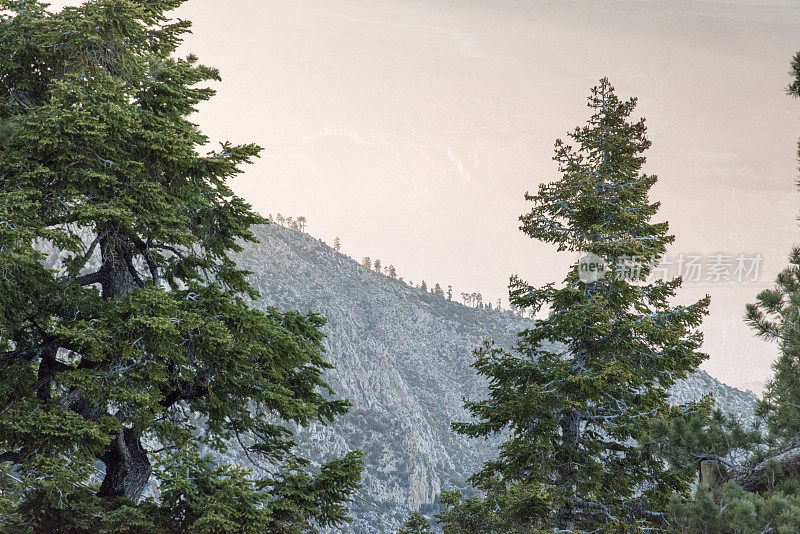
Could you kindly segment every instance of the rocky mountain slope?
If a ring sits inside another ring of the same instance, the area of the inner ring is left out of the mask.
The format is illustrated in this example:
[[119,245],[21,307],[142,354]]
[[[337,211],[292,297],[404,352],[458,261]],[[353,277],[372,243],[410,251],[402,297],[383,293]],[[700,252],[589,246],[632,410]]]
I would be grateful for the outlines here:
[[[337,394],[354,403],[350,412],[329,427],[317,426],[299,432],[299,443],[317,461],[359,447],[365,454],[365,482],[351,509],[356,520],[345,530],[360,533],[394,532],[412,509],[432,513],[437,496],[443,489],[465,487],[467,477],[495,452],[496,442],[463,438],[449,431],[450,422],[468,417],[462,408],[463,398],[479,399],[483,396],[484,383],[471,370],[472,350],[488,338],[507,348],[526,321],[507,313],[467,307],[419,290],[367,269],[313,237],[272,224],[255,230],[261,243],[251,244],[236,258],[240,266],[253,272],[251,280],[262,296],[254,305],[315,311],[326,316],[328,360],[336,366],[327,377]],[[675,402],[689,401],[711,393],[722,408],[751,420],[755,396],[726,386],[702,371],[673,388]]]

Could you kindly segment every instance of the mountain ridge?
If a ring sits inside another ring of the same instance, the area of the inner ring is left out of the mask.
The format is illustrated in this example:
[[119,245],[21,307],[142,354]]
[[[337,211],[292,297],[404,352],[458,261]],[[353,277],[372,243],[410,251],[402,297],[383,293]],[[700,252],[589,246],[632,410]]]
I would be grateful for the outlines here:
[[[354,403],[350,412],[328,426],[317,425],[297,431],[298,442],[303,452],[318,463],[356,448],[363,449],[365,461],[364,485],[352,505],[353,523],[343,529],[347,532],[378,533],[395,531],[412,509],[431,514],[441,490],[467,487],[466,478],[495,454],[499,438],[485,440],[465,438],[450,431],[450,422],[468,419],[462,400],[484,398],[485,384],[471,367],[471,352],[487,339],[510,349],[518,331],[531,322],[507,312],[467,307],[370,270],[309,235],[271,224],[254,228],[258,243],[249,243],[234,257],[240,267],[251,271],[250,281],[261,294],[253,306],[314,311],[326,317],[327,360],[335,366],[326,376],[337,395]],[[672,401],[680,404],[712,393],[721,408],[752,422],[755,396],[720,383],[702,370],[672,387]],[[232,453],[231,460],[248,463]]]

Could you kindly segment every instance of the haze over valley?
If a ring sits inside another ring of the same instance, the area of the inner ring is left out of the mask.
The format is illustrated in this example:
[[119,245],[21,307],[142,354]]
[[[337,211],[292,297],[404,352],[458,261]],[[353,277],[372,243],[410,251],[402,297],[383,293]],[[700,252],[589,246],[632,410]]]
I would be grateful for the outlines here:
[[194,34],[183,47],[221,70],[224,82],[217,97],[203,107],[197,121],[210,136],[220,133],[235,141],[257,141],[267,150],[233,186],[263,214],[306,215],[311,233],[330,242],[339,235],[344,251],[357,258],[368,256],[394,264],[406,280],[452,284],[456,291],[480,291],[487,300],[506,299],[509,274],[519,274],[532,283],[560,281],[566,265],[576,258],[523,237],[516,217],[528,210],[522,194],[558,177],[552,158],[553,141],[586,120],[585,96],[601,76],[608,76],[620,95],[639,97],[638,112],[647,118],[652,142],[647,169],[661,178],[652,192],[677,238],[670,254],[762,254],[764,258],[758,283],[687,283],[680,296],[687,301],[709,291],[712,296],[711,314],[705,321],[706,349],[712,357],[703,367],[732,386],[768,378],[775,348],[755,338],[741,319],[747,302],[771,282],[797,238],[796,140],[800,135],[798,103],[785,95],[788,62],[800,36],[800,6],[795,2],[640,2],[448,1],[376,2],[363,0],[299,1],[240,0],[219,10],[208,0],[185,3],[178,14],[194,21]]

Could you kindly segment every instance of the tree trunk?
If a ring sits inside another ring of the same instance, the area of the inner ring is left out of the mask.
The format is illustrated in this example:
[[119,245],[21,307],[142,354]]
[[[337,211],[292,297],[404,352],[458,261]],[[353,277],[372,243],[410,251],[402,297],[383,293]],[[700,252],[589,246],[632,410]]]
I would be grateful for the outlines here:
[[104,231],[105,235],[100,241],[102,262],[100,270],[102,274],[101,281],[103,299],[111,299],[131,293],[136,289],[137,285],[130,267],[133,260],[133,249],[131,244],[125,236],[117,229],[113,227]]
[[[567,465],[563,465],[559,473],[561,490],[571,495],[570,500],[560,507],[556,515],[556,520],[560,528],[570,531],[575,529],[577,520],[576,515],[576,500],[578,496],[576,492],[576,481],[578,477],[578,470],[576,465],[570,461]],[[581,428],[582,418],[575,410],[570,409],[561,416],[560,424],[562,435],[562,446],[575,455],[581,440]],[[586,351],[584,347],[580,347],[575,352],[574,365],[579,369],[584,367],[586,360]]]
[[141,444],[139,433],[133,429],[126,428],[120,432],[112,442],[109,449],[101,459],[106,466],[106,474],[97,495],[101,497],[114,497],[123,496],[135,502],[139,499],[150,477],[151,466],[146,453]]
[[[108,450],[101,459],[106,467],[106,474],[97,496],[106,497],[124,496],[133,501],[138,500],[145,488],[151,473],[151,467],[147,454],[140,441],[140,431],[135,428],[124,428],[111,443]],[[102,275],[101,280],[103,299],[112,299],[132,293],[138,287],[136,275],[133,268],[133,248],[128,238],[117,228],[112,226],[104,232],[105,236],[100,241],[102,261],[100,271]]]
[[55,344],[43,350],[42,356],[37,375],[37,397],[43,401],[49,401],[51,397],[51,390],[52,382],[59,364],[56,359],[58,348]]
[[[561,422],[562,436],[562,444],[570,450],[577,449],[580,438],[580,419],[577,413],[571,410],[563,418]],[[556,519],[560,527],[570,531],[574,530],[576,522],[575,513],[575,503],[572,501],[561,506],[557,513]],[[574,493],[575,489],[575,481],[577,477],[577,470],[575,465],[570,463],[561,470],[561,485],[564,490],[570,493]]]
[[719,473],[720,465],[716,462],[704,460],[700,462],[700,473],[699,482],[702,484],[706,484],[711,490],[715,491],[719,486]]

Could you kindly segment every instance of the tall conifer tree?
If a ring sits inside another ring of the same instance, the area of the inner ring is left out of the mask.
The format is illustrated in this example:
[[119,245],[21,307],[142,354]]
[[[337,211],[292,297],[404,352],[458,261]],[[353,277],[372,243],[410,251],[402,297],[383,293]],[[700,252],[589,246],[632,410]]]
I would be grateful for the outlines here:
[[571,143],[557,140],[555,158],[562,176],[558,181],[541,185],[536,195],[525,195],[534,205],[531,212],[521,217],[521,230],[532,238],[557,245],[558,250],[592,254],[607,267],[606,276],[581,278],[577,262],[569,270],[563,284],[534,288],[514,276],[509,297],[513,307],[546,314],[521,333],[515,351],[506,351],[489,344],[477,352],[476,369],[489,380],[489,398],[465,404],[476,420],[452,425],[457,432],[474,437],[509,432],[498,457],[472,478],[472,483],[485,493],[485,498],[460,501],[457,495],[445,494],[442,519],[447,531],[500,531],[519,532],[555,528],[578,531],[632,532],[662,524],[671,493],[686,489],[687,478],[668,470],[649,433],[653,420],[669,415],[667,388],[696,369],[705,356],[698,351],[702,337],[696,330],[708,305],[708,297],[687,306],[672,306],[669,301],[681,283],[680,279],[647,282],[652,267],[673,240],[665,222],[652,222],[660,204],[650,202],[647,195],[657,178],[641,171],[649,145],[644,120],[630,120],[637,100],[620,101],[605,78],[592,91],[587,103],[593,113],[587,124],[570,133]]
[[[191,24],[167,19],[166,13],[182,4],[182,0],[96,0],[54,14],[33,0],[0,1],[0,80],[5,97],[0,101],[0,483],[0,523],[23,532],[301,532],[313,525],[339,524],[346,515],[346,502],[359,481],[360,462],[355,452],[315,470],[293,452],[289,423],[325,422],[346,411],[349,403],[335,399],[321,375],[329,366],[323,359],[319,315],[251,309],[246,299],[257,296],[228,254],[254,238],[250,226],[265,221],[229,189],[228,180],[261,151],[257,146],[224,143],[218,151],[206,152],[207,139],[187,117],[215,92],[202,83],[220,79],[216,70],[173,55]],[[225,453],[230,443],[240,443],[249,459],[268,468],[252,472],[215,465],[206,452]],[[150,480],[160,483],[161,501],[139,501]],[[59,251],[60,260],[47,262],[44,250]]]

